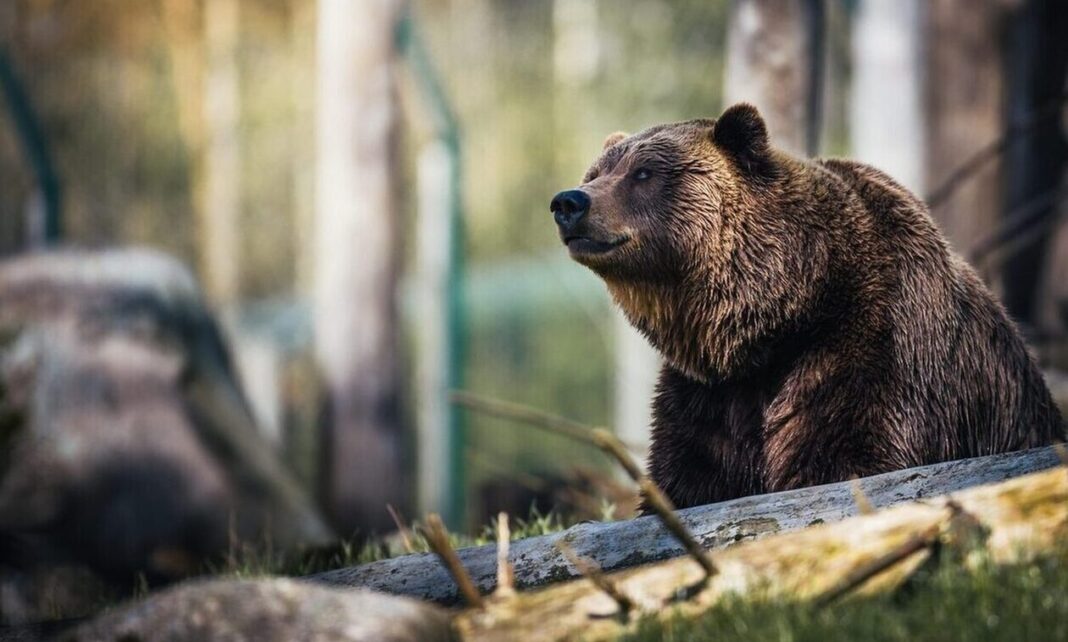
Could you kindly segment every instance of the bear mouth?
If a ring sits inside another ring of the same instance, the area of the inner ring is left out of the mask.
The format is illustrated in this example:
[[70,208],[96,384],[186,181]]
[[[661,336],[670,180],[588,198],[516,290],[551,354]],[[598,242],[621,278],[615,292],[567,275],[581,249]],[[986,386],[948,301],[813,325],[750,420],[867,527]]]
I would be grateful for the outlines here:
[[564,241],[568,248],[570,253],[574,255],[584,255],[589,256],[606,254],[616,249],[628,241],[629,237],[623,236],[609,241],[605,241],[585,236],[573,235],[565,238]]

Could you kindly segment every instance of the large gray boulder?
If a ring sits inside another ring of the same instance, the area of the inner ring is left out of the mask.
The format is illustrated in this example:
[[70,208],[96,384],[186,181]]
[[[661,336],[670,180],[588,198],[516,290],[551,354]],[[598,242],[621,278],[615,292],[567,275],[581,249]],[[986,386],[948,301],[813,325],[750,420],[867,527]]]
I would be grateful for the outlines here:
[[446,642],[454,638],[448,613],[440,608],[408,598],[396,597],[364,590],[335,589],[288,579],[263,579],[259,580],[218,580],[187,583],[155,594],[142,601],[106,613],[60,638],[66,642],[125,642],[135,640],[162,642],[383,642]]
[[247,542],[270,542],[275,548],[326,544],[333,539],[321,516],[258,433],[236,378],[220,329],[207,311],[189,271],[172,259],[148,250],[117,250],[104,252],[68,251],[21,257],[0,263],[0,563],[5,569],[76,563],[128,587],[139,574],[165,581],[185,575],[206,558],[225,552],[233,538]]

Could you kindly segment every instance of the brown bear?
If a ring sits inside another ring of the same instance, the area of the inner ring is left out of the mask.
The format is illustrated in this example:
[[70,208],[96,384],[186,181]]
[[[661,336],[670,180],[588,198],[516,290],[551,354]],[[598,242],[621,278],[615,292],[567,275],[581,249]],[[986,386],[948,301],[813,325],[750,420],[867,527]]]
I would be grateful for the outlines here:
[[852,160],[801,160],[770,147],[764,121],[754,107],[740,103],[719,117],[656,126],[634,135],[613,134],[578,188],[559,193],[550,207],[570,256],[602,277],[615,303],[665,358],[654,400],[650,475],[679,507],[838,481],[932,463],[1023,449],[1064,439],[1063,423],[1041,376],[1012,322],[969,266],[949,248],[922,201],[877,169]]

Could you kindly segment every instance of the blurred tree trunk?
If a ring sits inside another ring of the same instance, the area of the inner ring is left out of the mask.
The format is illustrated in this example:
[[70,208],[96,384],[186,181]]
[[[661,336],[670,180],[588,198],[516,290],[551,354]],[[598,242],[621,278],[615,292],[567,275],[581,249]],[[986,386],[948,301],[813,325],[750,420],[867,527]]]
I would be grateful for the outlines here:
[[[19,216],[19,204],[23,203],[26,197],[26,186],[21,184],[22,178],[21,172],[13,171],[4,171],[0,176],[0,192],[5,193],[5,199],[0,202],[0,257],[22,251],[25,244],[26,228],[24,216]],[[14,43],[18,16],[18,6],[11,2],[0,2],[0,46],[9,46]],[[16,140],[10,126],[10,113],[6,106],[0,109],[0,149],[12,149]]]
[[[292,163],[294,204],[293,222],[297,251],[297,264],[295,270],[295,289],[302,296],[310,296],[314,286],[315,261],[314,240],[315,202],[315,101],[307,98],[314,95],[316,79],[314,74],[294,73],[292,77],[292,101],[294,113],[294,123],[292,129],[294,157]],[[290,46],[298,68],[310,68],[315,62],[317,5],[309,0],[298,0],[292,5],[290,23]]]
[[1035,0],[1022,4],[1014,19],[1009,48],[1009,94],[1008,105],[1010,126],[1031,121],[1033,129],[1017,136],[1007,150],[1005,212],[1008,217],[1017,219],[1024,213],[1034,215],[1035,234],[1006,261],[1003,272],[1006,286],[1004,296],[1005,305],[1014,317],[1041,330],[1043,334],[1065,334],[1068,288],[1064,278],[1068,271],[1068,233],[1056,224],[1064,206],[1063,192],[1068,155],[1064,125],[1065,106],[1063,101],[1068,73],[1068,4],[1060,0]]
[[776,146],[798,155],[815,155],[818,151],[822,93],[824,17],[822,0],[734,0],[728,31],[725,104],[744,101],[754,104],[765,118],[771,138]]
[[240,218],[241,206],[240,107],[240,91],[237,58],[240,27],[240,0],[209,0],[203,4],[206,46],[206,70],[203,100],[205,131],[205,144],[200,183],[203,190],[198,222],[201,259],[201,273],[207,293],[216,304],[233,304],[240,294]]
[[923,194],[925,145],[922,97],[922,55],[921,0],[861,0],[857,6],[853,24],[852,47],[853,66],[850,117],[852,156],[885,171],[908,188]]
[[385,504],[401,505],[408,497],[409,480],[404,476],[398,403],[399,377],[397,288],[400,232],[396,185],[398,105],[394,73],[395,44],[394,32],[401,8],[400,0],[321,0],[319,6],[317,139],[318,137],[315,312],[316,354],[329,391],[325,407],[324,480],[328,509],[343,533],[356,528],[381,531],[392,527]]
[[[1004,121],[1004,66],[1002,26],[1006,17],[1004,3],[993,0],[940,0],[926,3],[926,97],[927,137],[926,184],[931,194],[966,160],[1001,134]],[[932,214],[957,251],[966,256],[972,253],[978,242],[993,231],[1000,218],[1002,165],[1000,159],[993,159],[942,202],[932,202]],[[992,279],[991,286],[1000,287],[999,279]]]
[[177,108],[179,129],[189,155],[192,198],[195,208],[197,260],[197,270],[209,297],[214,304],[232,304],[240,293],[240,213],[241,209],[240,90],[237,58],[240,32],[240,0],[213,0],[201,3],[188,0],[162,0],[160,5]]
[[204,138],[204,44],[203,39],[204,23],[201,2],[186,0],[160,0],[160,10],[168,54],[168,60],[177,109],[178,127],[193,169],[193,201],[199,204],[200,165]]

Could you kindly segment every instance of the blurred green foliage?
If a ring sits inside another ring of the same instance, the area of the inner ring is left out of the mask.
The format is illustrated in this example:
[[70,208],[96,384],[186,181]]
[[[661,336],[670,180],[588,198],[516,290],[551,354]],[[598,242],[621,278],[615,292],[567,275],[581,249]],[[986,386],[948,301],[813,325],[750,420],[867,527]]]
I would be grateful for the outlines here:
[[[527,404],[590,423],[609,426],[612,422],[614,314],[599,279],[567,259],[548,212],[548,201],[557,191],[575,185],[599,153],[605,135],[618,130],[636,131],[659,122],[711,116],[720,110],[728,2],[639,0],[530,2],[475,0],[424,0],[416,4],[421,25],[462,125],[465,217],[471,269],[471,320],[467,386],[482,393]],[[472,487],[503,469],[550,471],[580,464],[607,466],[601,454],[533,429],[468,414],[470,448],[494,462],[493,470],[476,464],[467,474]]]
[[728,1],[600,0],[568,0],[531,2],[472,0],[423,0],[417,3],[421,23],[463,127],[466,207],[471,255],[477,260],[513,256],[559,245],[547,211],[548,200],[559,190],[575,184],[600,151],[604,136],[616,130],[635,131],[660,122],[715,115],[720,108]]
[[[599,152],[604,135],[619,130],[635,131],[658,122],[714,115],[721,108],[728,1],[724,0],[413,0],[412,9],[462,128],[469,317],[468,388],[598,424],[612,424],[614,313],[597,277],[567,260],[546,207],[553,193],[575,184]],[[8,50],[45,125],[63,181],[69,242],[85,245],[143,243],[159,247],[197,266],[197,160],[204,115],[196,115],[204,79],[195,72],[204,62],[197,0],[63,2],[59,0],[9,0],[0,7],[0,42]],[[246,302],[276,299],[301,302],[308,291],[314,190],[315,130],[315,4],[309,0],[242,0],[236,55],[240,92],[240,144],[241,295]],[[529,429],[469,416],[471,461],[493,461],[496,473],[472,463],[471,488],[506,469],[560,472],[575,464],[604,465],[599,454]],[[4,120],[0,124],[0,252],[18,248],[32,183]],[[414,157],[429,127],[414,98],[404,95],[403,198],[405,221],[413,221]],[[304,436],[285,438],[303,479],[314,480],[315,446]],[[314,432],[316,412],[299,408],[285,411],[293,432]],[[289,383],[284,398],[313,404]],[[292,381],[313,381],[303,373]],[[415,243],[408,241],[407,263]]]

